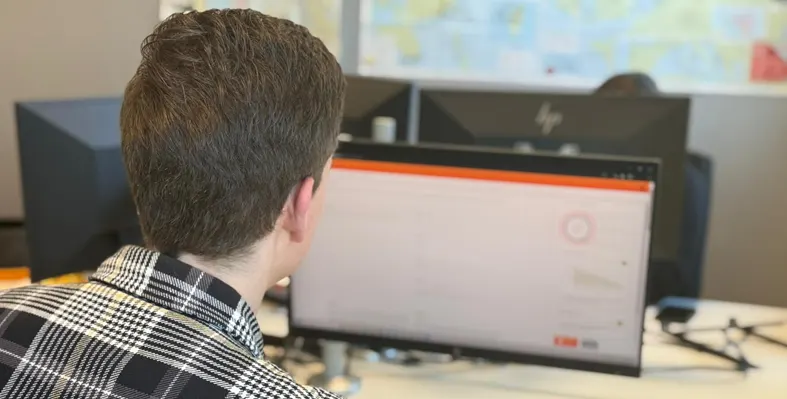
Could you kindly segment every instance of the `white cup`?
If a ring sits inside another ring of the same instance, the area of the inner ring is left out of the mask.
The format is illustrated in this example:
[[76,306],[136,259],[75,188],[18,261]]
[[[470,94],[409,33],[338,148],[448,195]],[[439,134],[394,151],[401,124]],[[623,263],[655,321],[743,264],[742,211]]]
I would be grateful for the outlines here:
[[392,143],[396,141],[396,120],[391,117],[375,117],[372,122],[372,141],[380,143]]

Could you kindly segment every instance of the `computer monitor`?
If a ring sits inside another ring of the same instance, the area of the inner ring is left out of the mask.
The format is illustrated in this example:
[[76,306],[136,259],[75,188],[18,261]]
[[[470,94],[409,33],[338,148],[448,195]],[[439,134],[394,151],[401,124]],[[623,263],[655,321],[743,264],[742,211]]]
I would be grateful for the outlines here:
[[378,117],[389,117],[395,121],[396,141],[408,141],[411,137],[411,131],[415,129],[415,121],[410,119],[413,115],[411,110],[416,92],[413,86],[410,82],[396,80],[356,76],[346,76],[347,82],[343,119],[341,126],[341,131],[354,137],[367,139],[372,137],[374,119]]
[[27,238],[30,255],[31,278],[35,281],[68,273],[94,269],[122,245],[143,243],[135,208],[129,191],[120,148],[119,114],[121,102],[120,98],[105,98],[21,103],[16,105],[16,110]]
[[289,309],[290,335],[406,349],[413,349],[634,376],[639,375],[652,211],[659,164],[655,161],[533,155],[437,147],[341,143],[327,186],[324,214],[305,262],[292,278]]
[[677,262],[679,252],[684,190],[684,169],[690,108],[690,99],[678,97],[630,97],[487,91],[442,90],[421,90],[418,141],[425,142],[491,146],[518,149],[527,152],[539,151],[560,153],[564,155],[599,154],[657,158],[661,160],[662,180],[656,204],[659,217],[654,223],[653,260],[660,264]]

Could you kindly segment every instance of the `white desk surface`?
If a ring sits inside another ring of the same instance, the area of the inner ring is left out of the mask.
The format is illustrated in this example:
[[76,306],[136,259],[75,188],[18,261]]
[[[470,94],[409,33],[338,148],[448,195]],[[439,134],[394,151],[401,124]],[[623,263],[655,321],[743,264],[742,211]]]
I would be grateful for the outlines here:
[[[762,399],[787,399],[787,349],[751,337],[741,346],[750,361],[761,368],[744,373],[732,371],[732,363],[670,343],[662,334],[650,310],[643,352],[643,375],[640,379],[525,365],[476,365],[460,362],[444,365],[430,365],[411,367],[353,361],[351,371],[362,379],[362,390],[352,398],[392,398],[427,399],[443,397],[455,399],[468,398],[500,399],[515,398],[552,399],[638,399],[661,398],[720,399],[731,398]],[[741,324],[787,320],[787,309],[783,309],[709,301],[704,301],[691,324],[692,327],[720,327],[726,325],[729,317],[736,317]],[[262,329],[266,334],[284,336],[287,329],[285,316],[264,311],[259,316]],[[695,333],[690,338],[710,344],[724,344],[721,333]],[[762,328],[760,332],[787,342],[787,325],[777,327]],[[306,378],[311,370],[294,370],[295,377],[300,380]]]

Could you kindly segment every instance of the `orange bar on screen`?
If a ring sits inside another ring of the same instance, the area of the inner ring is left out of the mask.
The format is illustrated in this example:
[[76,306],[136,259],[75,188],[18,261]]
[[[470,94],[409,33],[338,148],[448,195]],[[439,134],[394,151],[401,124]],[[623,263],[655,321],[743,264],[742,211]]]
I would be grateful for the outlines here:
[[414,164],[348,159],[333,159],[333,168],[341,169],[427,176],[470,179],[502,182],[525,183],[560,186],[643,192],[650,191],[649,183],[645,181],[625,180],[606,178],[587,177],[493,170],[418,164]]

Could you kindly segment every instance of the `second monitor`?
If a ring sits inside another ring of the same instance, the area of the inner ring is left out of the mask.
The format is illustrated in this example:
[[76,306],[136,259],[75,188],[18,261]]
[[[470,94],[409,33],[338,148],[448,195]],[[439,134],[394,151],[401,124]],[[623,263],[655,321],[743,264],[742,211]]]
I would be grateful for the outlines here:
[[422,90],[420,100],[420,120],[417,134],[419,142],[490,146],[519,149],[528,152],[554,152],[566,155],[587,154],[600,154],[658,158],[662,164],[661,184],[656,204],[659,216],[654,222],[653,260],[672,262],[677,261],[680,242],[684,187],[684,167],[690,107],[689,98],[665,97],[643,97],[637,98],[541,93],[447,90]]

